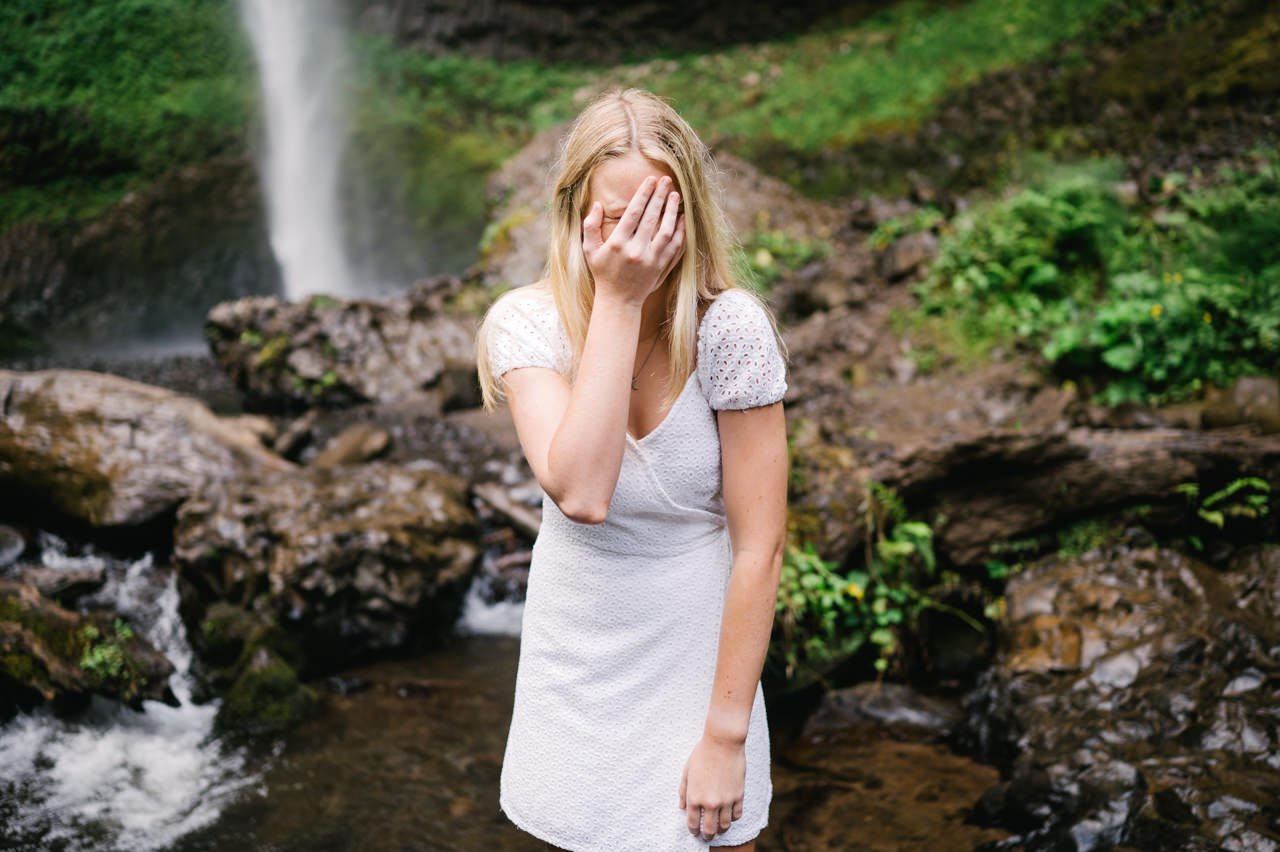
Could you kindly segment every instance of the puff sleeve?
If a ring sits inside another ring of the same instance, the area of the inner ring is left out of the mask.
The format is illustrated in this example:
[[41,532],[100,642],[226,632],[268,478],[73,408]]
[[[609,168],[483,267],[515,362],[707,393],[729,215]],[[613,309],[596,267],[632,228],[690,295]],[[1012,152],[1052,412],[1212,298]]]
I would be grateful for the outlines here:
[[767,310],[758,299],[746,291],[731,289],[720,294],[705,313],[698,339],[698,376],[710,406],[714,410],[743,409],[771,404],[782,399],[787,388],[785,363]]
[[493,306],[485,319],[487,350],[483,355],[489,359],[489,365],[493,375],[498,378],[510,370],[523,367],[544,367],[562,371],[563,354],[555,333],[555,320],[554,304],[550,299],[517,290],[504,295]]

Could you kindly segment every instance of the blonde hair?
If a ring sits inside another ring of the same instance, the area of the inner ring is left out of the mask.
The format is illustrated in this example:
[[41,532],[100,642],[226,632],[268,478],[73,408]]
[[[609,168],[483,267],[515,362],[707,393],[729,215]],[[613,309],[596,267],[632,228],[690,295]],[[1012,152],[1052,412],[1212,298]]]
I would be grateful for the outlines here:
[[[731,232],[715,196],[715,168],[706,145],[668,103],[647,91],[630,89],[605,93],[585,108],[572,125],[561,148],[551,210],[551,239],[545,274],[572,351],[572,371],[575,375],[583,352],[594,296],[594,284],[582,251],[582,225],[588,184],[597,167],[604,161],[637,152],[652,162],[665,165],[674,176],[683,202],[685,246],[666,309],[671,353],[665,405],[672,404],[695,366],[698,322],[703,308],[721,292],[736,287],[730,258]],[[487,315],[477,335],[477,363],[485,410],[492,410],[503,395],[498,377],[493,376],[487,361]]]

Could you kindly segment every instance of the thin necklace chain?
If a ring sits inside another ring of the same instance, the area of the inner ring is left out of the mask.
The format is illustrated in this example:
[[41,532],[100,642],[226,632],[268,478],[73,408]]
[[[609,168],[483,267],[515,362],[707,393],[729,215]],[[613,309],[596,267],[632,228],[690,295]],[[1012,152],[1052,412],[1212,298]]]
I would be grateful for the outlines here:
[[638,391],[638,387],[637,382],[640,374],[643,372],[644,368],[656,347],[657,342],[660,337],[660,332],[654,334],[654,339],[649,351],[640,365],[635,375],[633,375],[631,382],[631,387],[632,391]]

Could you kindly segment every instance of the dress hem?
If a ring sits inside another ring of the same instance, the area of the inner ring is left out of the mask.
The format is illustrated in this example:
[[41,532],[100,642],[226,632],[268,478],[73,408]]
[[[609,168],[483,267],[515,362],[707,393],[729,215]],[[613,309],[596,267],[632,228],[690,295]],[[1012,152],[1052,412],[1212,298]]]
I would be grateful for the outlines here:
[[[513,810],[500,799],[499,808],[516,827],[536,838],[568,852],[614,852],[610,847],[573,847],[552,832],[546,831],[538,827],[533,827],[533,823]],[[733,841],[731,845],[711,841],[706,844],[708,848],[732,848],[755,840],[768,824],[767,815],[765,821],[753,828],[750,836],[742,839]]]

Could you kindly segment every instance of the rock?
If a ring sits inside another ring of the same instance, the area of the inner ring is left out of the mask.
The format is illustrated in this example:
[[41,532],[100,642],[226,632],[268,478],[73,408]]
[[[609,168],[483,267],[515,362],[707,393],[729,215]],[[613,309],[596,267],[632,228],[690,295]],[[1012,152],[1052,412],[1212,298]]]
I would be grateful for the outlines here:
[[1207,393],[1202,412],[1202,421],[1205,428],[1221,428],[1246,423],[1257,424],[1264,433],[1280,433],[1280,383],[1276,378],[1268,376],[1242,376],[1223,392],[1213,389]]
[[390,441],[390,437],[386,430],[369,423],[357,423],[349,426],[329,442],[311,462],[311,467],[322,468],[335,467],[363,462],[378,456],[386,449]]
[[216,305],[206,316],[205,330],[213,355],[243,394],[247,406],[260,410],[287,411],[317,406],[342,407],[362,402],[389,402],[404,399],[418,399],[438,412],[444,406],[436,389],[448,369],[456,370],[461,362],[474,366],[474,321],[442,313],[439,287],[421,285],[400,296],[381,301],[314,296],[296,304],[273,297],[251,297]]
[[1271,837],[1280,809],[1273,791],[1280,766],[1280,734],[1273,721],[1280,695],[1280,626],[1275,617],[1280,598],[1280,546],[1253,550],[1223,575],[1174,550],[1110,547],[1075,558],[1048,557],[1033,564],[1010,580],[1007,591],[1009,621],[999,659],[970,696],[963,739],[1002,768],[1008,786],[985,797],[985,809],[1004,825],[1019,831],[1025,848],[1258,848],[1259,839]]
[[144,700],[159,700],[176,707],[180,703],[167,684],[174,665],[122,620],[104,613],[78,614],[44,598],[34,585],[0,579],[0,718],[8,718],[18,709],[29,710],[39,703],[48,702],[61,713],[84,709],[93,693],[119,700],[138,710],[144,710]]
[[827,692],[813,715],[807,720],[802,736],[810,738],[850,728],[858,723],[872,722],[889,729],[928,737],[945,738],[962,719],[962,712],[959,706],[940,699],[921,694],[906,685],[889,682],[864,682],[854,686]]
[[26,549],[26,539],[18,529],[8,525],[0,524],[0,568],[10,565],[19,559]]
[[272,448],[277,454],[296,462],[300,453],[312,438],[312,432],[320,413],[320,409],[309,409],[300,416],[291,421],[274,442]]
[[78,598],[99,588],[105,583],[106,578],[105,569],[102,565],[70,569],[45,567],[32,565],[24,567],[18,573],[18,581],[35,586],[43,596],[56,600],[64,606],[69,606]]
[[295,671],[269,648],[259,647],[253,653],[222,700],[216,719],[219,728],[259,735],[281,732],[316,714],[320,707],[320,699],[316,691],[300,682]]
[[878,266],[880,274],[888,280],[895,280],[905,277],[936,256],[938,248],[936,237],[930,231],[922,231],[906,235],[896,240],[880,255]]
[[707,48],[762,40],[800,31],[841,7],[835,0],[808,0],[787,4],[717,0],[695,4],[661,0],[646,0],[611,9],[578,0],[510,0],[499,5],[479,4],[462,0],[361,0],[354,4],[359,27],[431,55],[458,53],[505,61],[516,59],[610,65],[644,56],[696,52]]
[[[196,328],[210,303],[254,293],[271,292],[279,286],[279,269],[271,248],[258,171],[247,152],[176,167],[125,193],[110,205],[72,205],[68,217],[0,226],[0,351],[8,350],[28,332],[32,344],[69,341],[106,347],[121,340]],[[37,128],[29,146],[6,137],[5,154],[18,151],[50,153],[48,127],[68,126],[79,121],[72,110],[48,117],[52,124]],[[55,187],[85,161],[78,153],[44,162],[48,177],[30,185],[38,192],[58,193]],[[7,174],[23,174],[24,167],[6,159]],[[5,116],[5,132],[12,130],[11,113]],[[98,178],[114,173],[115,165],[108,165]]]
[[6,400],[0,418],[0,485],[49,501],[60,512],[99,526],[142,523],[172,512],[180,502],[214,482],[255,470],[287,469],[290,465],[261,446],[257,434],[234,421],[218,417],[197,400],[163,389],[108,374],[77,370],[45,370],[27,373],[0,370],[0,399]]
[[280,628],[298,647],[296,658],[275,642],[273,648],[288,655],[304,675],[327,671],[375,652],[405,651],[423,647],[450,631],[480,554],[476,519],[466,500],[466,485],[455,477],[425,469],[375,462],[359,466],[267,474],[213,485],[179,509],[173,555],[180,568],[183,616],[191,633],[197,632],[214,602],[229,602]]

